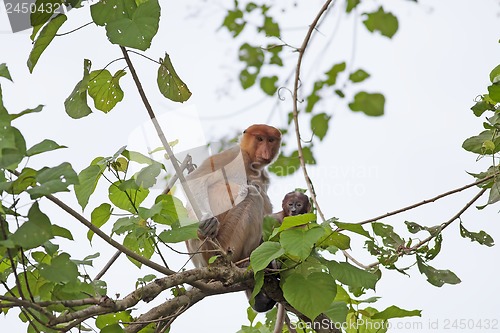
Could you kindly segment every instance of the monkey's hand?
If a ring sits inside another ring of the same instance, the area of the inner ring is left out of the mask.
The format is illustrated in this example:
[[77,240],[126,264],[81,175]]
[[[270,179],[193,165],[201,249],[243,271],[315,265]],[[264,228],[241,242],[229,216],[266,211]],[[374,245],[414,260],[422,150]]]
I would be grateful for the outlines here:
[[201,221],[199,225],[198,232],[199,236],[203,238],[212,238],[212,239],[216,237],[218,233],[220,223],[216,217],[211,217],[209,218]]

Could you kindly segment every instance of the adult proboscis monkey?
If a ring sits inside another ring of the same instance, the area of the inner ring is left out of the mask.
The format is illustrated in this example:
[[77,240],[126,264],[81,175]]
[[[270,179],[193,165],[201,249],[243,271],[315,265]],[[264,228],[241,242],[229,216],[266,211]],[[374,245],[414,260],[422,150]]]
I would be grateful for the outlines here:
[[[209,258],[215,255],[217,250],[222,249],[234,263],[249,257],[253,250],[258,247],[262,239],[262,225],[264,216],[272,213],[272,206],[267,192],[269,185],[269,177],[265,169],[278,155],[281,142],[281,132],[274,127],[262,124],[258,124],[248,127],[243,133],[239,145],[212,156],[207,159],[194,171],[185,178],[203,215],[198,230],[199,239],[191,239],[186,242],[189,252],[194,254],[192,260],[196,267],[207,266]],[[259,311],[259,303],[254,306]]]

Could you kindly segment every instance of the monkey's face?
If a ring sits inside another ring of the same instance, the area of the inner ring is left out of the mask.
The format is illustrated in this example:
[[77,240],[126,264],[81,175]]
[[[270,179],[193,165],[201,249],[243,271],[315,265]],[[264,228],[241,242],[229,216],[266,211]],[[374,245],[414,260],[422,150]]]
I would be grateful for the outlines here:
[[244,132],[244,136],[242,142],[242,148],[244,148],[249,155],[254,165],[261,168],[271,163],[277,157],[281,143],[281,132],[276,128],[266,125],[252,125]]
[[298,192],[291,192],[286,195],[282,203],[282,208],[286,216],[294,216],[307,213],[310,211],[310,204],[308,196],[302,193]]

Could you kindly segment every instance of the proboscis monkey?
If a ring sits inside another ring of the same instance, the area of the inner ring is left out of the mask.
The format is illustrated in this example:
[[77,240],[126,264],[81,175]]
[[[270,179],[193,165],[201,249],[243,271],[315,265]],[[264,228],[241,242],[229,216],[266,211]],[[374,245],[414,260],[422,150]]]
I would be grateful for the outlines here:
[[[196,267],[207,266],[209,258],[215,255],[214,250],[218,250],[214,243],[218,244],[228,255],[234,263],[250,256],[251,252],[261,244],[262,234],[262,225],[264,216],[272,213],[272,206],[267,191],[269,184],[269,177],[265,169],[277,157],[281,143],[281,132],[277,129],[267,125],[257,124],[249,127],[245,130],[238,146],[226,150],[208,158],[194,171],[185,178],[203,215],[198,230],[199,239],[194,239],[186,241],[189,252],[194,253],[192,260]],[[211,241],[205,240],[209,237]]]
[[283,222],[284,217],[293,216],[304,214],[310,212],[311,208],[311,204],[308,196],[301,192],[297,191],[293,191],[286,194],[282,202],[282,211],[271,215],[281,223]]

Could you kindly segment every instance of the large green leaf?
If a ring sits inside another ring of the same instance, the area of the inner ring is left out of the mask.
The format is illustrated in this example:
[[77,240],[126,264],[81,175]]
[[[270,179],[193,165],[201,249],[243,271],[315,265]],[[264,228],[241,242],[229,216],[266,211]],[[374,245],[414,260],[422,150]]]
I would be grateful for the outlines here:
[[81,81],[78,82],[69,97],[65,100],[64,104],[66,113],[72,118],[77,119],[84,117],[88,115],[92,112],[87,102],[87,97],[88,83],[90,76],[91,61],[85,58],[84,63],[84,75]]
[[307,258],[311,252],[314,245],[320,238],[324,233],[323,228],[319,227],[315,227],[311,229],[299,228],[289,229],[282,232],[280,236],[280,243],[287,253],[293,256],[296,256],[303,260]]
[[128,211],[132,213],[136,213],[138,207],[142,203],[149,193],[148,189],[138,188],[125,188],[121,185],[125,184],[118,181],[110,185],[109,190],[109,198],[113,204],[122,209]]
[[181,201],[177,198],[171,195],[166,194],[162,194],[155,199],[155,204],[161,203],[162,208],[160,213],[153,216],[152,218],[155,222],[176,227],[179,223],[180,220],[185,220],[189,217],[186,209]]
[[375,286],[378,280],[378,276],[365,270],[356,267],[346,262],[342,262],[330,261],[328,265],[330,272],[333,278],[345,285],[356,288],[363,288],[375,290]]
[[157,82],[160,92],[167,98],[175,102],[184,102],[188,100],[192,94],[187,86],[181,79],[176,72],[171,62],[169,55],[165,53],[165,58],[163,59],[160,58],[160,66],[158,70],[157,78]]
[[[491,154],[496,153],[500,151],[500,136],[496,135],[496,131],[490,130],[485,130],[478,135],[469,138],[464,141],[461,147],[466,150],[474,153],[483,155],[484,154]],[[492,142],[493,146],[490,146]]]
[[311,118],[311,129],[316,136],[321,140],[323,140],[327,133],[329,128],[329,124],[328,123],[331,118],[331,116],[325,113],[319,113],[321,114],[317,114]]
[[488,94],[491,99],[497,103],[500,103],[500,82],[496,82],[488,87]]
[[88,203],[90,197],[95,190],[98,182],[106,166],[102,165],[93,164],[81,171],[78,177],[80,183],[74,186],[75,194],[77,198],[78,202],[82,208],[83,211]]
[[422,274],[426,275],[428,282],[435,286],[440,287],[446,284],[457,284],[461,282],[461,281],[454,273],[449,270],[439,270],[432,267],[424,263],[423,259],[421,259],[417,254],[417,263],[419,270]]
[[486,245],[486,246],[490,247],[494,245],[494,241],[492,237],[488,234],[485,232],[481,230],[480,232],[471,232],[469,231],[464,227],[462,221],[460,224],[460,232],[461,236],[465,238],[469,238],[471,241],[475,241],[482,245]]
[[65,162],[58,166],[51,168],[46,167],[38,171],[36,179],[39,185],[32,188],[27,191],[30,195],[32,199],[38,198],[50,194],[63,191],[65,192],[69,191],[68,187],[71,185],[78,184],[78,176],[69,163]]
[[185,241],[191,239],[197,238],[198,223],[188,224],[188,225],[173,229],[162,231],[158,237],[164,242],[167,243],[176,243]]
[[160,163],[154,163],[154,164],[147,166],[139,171],[136,177],[136,181],[137,185],[143,188],[149,188],[155,185],[157,180],[157,178],[161,171],[162,167]]
[[[148,237],[146,233],[140,234],[140,230],[139,232],[132,232],[127,234],[124,239],[123,245],[134,252],[148,259],[150,259],[154,252],[154,246],[152,240]],[[139,268],[142,266],[143,264],[130,257],[126,257]]]
[[[109,219],[113,210],[110,204],[106,203],[102,203],[102,204],[94,209],[91,214],[91,223],[97,227],[99,228],[105,224]],[[94,233],[91,229],[87,233],[87,238],[90,242],[92,240]]]
[[2,130],[1,134],[0,147],[0,168],[11,169],[15,169],[24,157],[26,153],[26,143],[24,137],[18,129],[7,124],[4,124]]
[[122,46],[145,50],[150,47],[152,39],[158,31],[160,14],[160,8],[158,0],[146,0],[138,2],[131,0],[105,0],[97,3],[91,6],[91,12],[92,18],[97,25],[105,26],[107,35],[111,43],[118,44]]
[[119,70],[112,76],[108,70],[96,70],[89,73],[88,90],[89,95],[93,98],[95,107],[100,110],[106,113],[113,109],[119,101],[120,102],[123,98],[124,94],[119,84],[119,80],[127,73],[123,70]]
[[46,139],[41,142],[28,149],[26,153],[27,156],[32,156],[49,151],[50,151],[63,148],[67,148],[66,146],[62,146],[58,144],[52,140],[48,139]]
[[30,72],[32,72],[39,59],[41,55],[52,41],[54,38],[57,32],[62,25],[67,19],[66,15],[60,14],[55,17],[43,28],[38,37],[35,41],[32,49],[29,56],[27,64]]
[[399,235],[395,233],[393,227],[389,225],[377,222],[373,222],[372,226],[374,233],[382,238],[384,245],[390,247],[394,249],[398,249],[402,245],[404,245],[404,242]]
[[378,31],[384,36],[385,36],[391,39],[398,29],[398,20],[396,16],[389,12],[385,12],[382,6],[375,12],[367,13],[367,18],[363,22],[367,29],[371,32]]
[[315,272],[305,276],[295,273],[290,274],[285,280],[281,282],[284,298],[296,309],[312,320],[313,320],[321,313],[328,310],[334,299],[336,294],[336,285],[334,279],[328,274],[319,272]]
[[66,253],[62,253],[52,259],[50,265],[48,264],[42,263],[39,265],[40,275],[50,281],[58,283],[68,283],[73,281],[77,279],[78,275],[78,269],[75,263],[70,260],[70,256]]
[[53,236],[52,226],[47,215],[40,211],[39,206],[37,201],[35,201],[30,209],[28,213],[28,221],[24,222],[14,233],[10,238],[16,245],[20,246],[25,250],[37,247],[43,244],[52,238]]
[[399,318],[415,316],[421,316],[421,310],[405,310],[393,305],[389,307],[382,311],[375,314],[370,318],[375,319],[385,319],[385,320],[393,318]]
[[264,242],[256,249],[252,252],[250,256],[250,260],[254,273],[262,270],[266,268],[273,260],[278,258],[283,255],[285,251],[278,242]]
[[355,95],[353,103],[349,103],[349,108],[353,111],[361,111],[369,116],[380,116],[384,114],[385,100],[384,95],[377,93],[360,92]]

